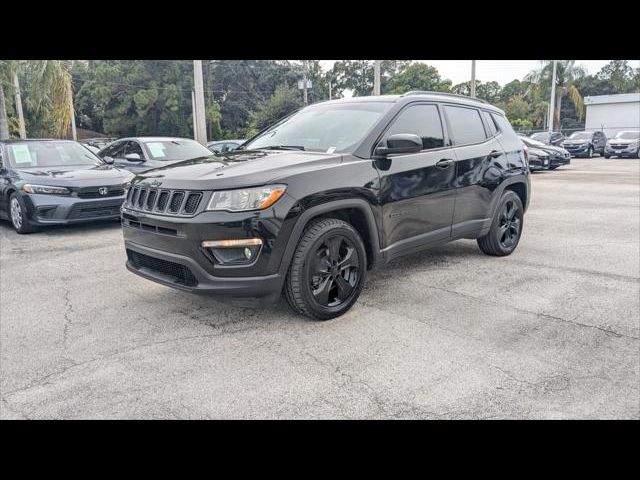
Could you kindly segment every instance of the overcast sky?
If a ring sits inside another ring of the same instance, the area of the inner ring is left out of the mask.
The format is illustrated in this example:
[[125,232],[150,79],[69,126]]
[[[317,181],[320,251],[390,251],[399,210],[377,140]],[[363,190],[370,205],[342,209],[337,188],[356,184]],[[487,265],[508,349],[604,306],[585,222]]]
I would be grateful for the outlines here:
[[[501,86],[515,79],[522,80],[525,75],[531,71],[540,67],[540,61],[536,60],[476,60],[476,78],[482,82],[497,81]],[[416,60],[435,67],[443,78],[451,80],[455,84],[470,80],[471,60]],[[576,63],[584,66],[589,74],[595,74],[611,60],[576,60]],[[330,68],[336,60],[326,60],[321,62],[324,68]],[[640,68],[640,60],[630,60],[629,64],[634,68]]]

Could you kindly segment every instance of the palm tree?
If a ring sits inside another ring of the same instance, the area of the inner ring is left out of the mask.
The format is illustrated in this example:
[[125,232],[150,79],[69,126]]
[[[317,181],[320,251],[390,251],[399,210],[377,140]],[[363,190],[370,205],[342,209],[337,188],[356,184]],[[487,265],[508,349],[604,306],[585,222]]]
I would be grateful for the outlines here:
[[[25,76],[25,104],[30,112],[34,115],[43,114],[50,116],[54,126],[54,135],[60,137],[66,136],[71,124],[72,106],[72,86],[69,62],[57,60],[40,60],[36,61],[0,61],[0,139],[8,138],[9,134],[5,92],[13,91],[14,95],[18,90],[18,75]],[[22,110],[21,98],[16,96],[16,111]]]
[[42,112],[49,115],[53,121],[54,127],[54,135],[58,137],[66,136],[71,125],[71,118],[73,113],[72,98],[72,79],[70,71],[71,62],[56,60],[29,61],[26,73],[29,84],[29,97],[25,99],[31,111],[36,115]]
[[[560,125],[561,103],[564,96],[568,95],[576,110],[580,121],[583,117],[585,108],[583,98],[575,84],[578,79],[583,77],[587,74],[584,68],[575,64],[575,60],[558,60],[556,67],[556,103],[553,129]],[[553,60],[543,60],[541,68],[530,72],[525,78],[525,80],[535,83],[541,94],[546,97],[550,96],[553,66]]]

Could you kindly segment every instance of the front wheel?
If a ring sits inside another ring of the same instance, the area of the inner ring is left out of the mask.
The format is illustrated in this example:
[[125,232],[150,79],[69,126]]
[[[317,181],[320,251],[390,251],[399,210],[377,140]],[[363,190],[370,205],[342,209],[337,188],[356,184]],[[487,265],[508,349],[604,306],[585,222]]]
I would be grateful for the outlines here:
[[593,156],[593,152],[594,152],[592,147],[589,147],[587,153],[587,158],[592,158]]
[[604,154],[604,158],[606,159],[608,159],[612,156],[609,154]]
[[503,194],[500,200],[489,232],[484,236],[477,239],[478,245],[482,252],[489,255],[498,256],[505,256],[509,255],[514,251],[518,244],[522,233],[524,208],[518,195],[510,190],[506,190]]
[[363,287],[366,273],[366,252],[362,239],[353,226],[346,222],[335,218],[322,218],[311,222],[306,228],[296,248],[285,283],[284,293],[288,303],[294,311],[317,320],[328,320],[341,315],[350,309],[357,300]]
[[16,193],[12,193],[9,200],[9,208],[11,223],[17,233],[22,234],[30,233],[36,230],[35,228],[31,223],[27,217],[27,210],[26,206],[20,197]]

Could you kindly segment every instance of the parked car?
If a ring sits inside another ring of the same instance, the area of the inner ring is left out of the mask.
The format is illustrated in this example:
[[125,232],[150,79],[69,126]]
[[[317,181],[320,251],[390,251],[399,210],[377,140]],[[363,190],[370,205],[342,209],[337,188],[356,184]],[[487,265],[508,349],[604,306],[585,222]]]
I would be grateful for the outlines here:
[[97,154],[100,150],[100,148],[94,146],[89,144],[83,144],[83,146],[91,151],[92,153]]
[[98,154],[100,158],[117,166],[136,173],[140,173],[154,168],[163,167],[180,161],[212,156],[212,152],[203,145],[192,139],[169,137],[132,137],[119,139],[101,150]]
[[612,156],[618,156],[619,158],[630,157],[640,158],[640,131],[622,131],[617,133],[614,138],[608,141],[605,147],[604,157],[608,159]]
[[563,134],[559,132],[551,132],[545,131],[547,132],[540,132],[534,133],[529,137],[543,143],[549,145],[559,146],[565,138]]
[[207,148],[209,148],[212,152],[217,153],[225,153],[229,151],[232,151],[236,149],[246,141],[246,139],[242,140],[224,140],[211,142],[207,144]]
[[116,138],[108,137],[101,137],[97,138],[87,138],[78,141],[82,144],[96,148],[99,150],[116,140]]
[[63,140],[0,140],[0,218],[9,219],[17,233],[30,233],[40,226],[119,218],[126,188],[133,177],[131,173],[106,164],[78,142]]
[[591,158],[595,152],[603,156],[607,139],[605,135],[602,131],[582,131],[580,132],[574,132],[562,142],[561,146],[568,151],[573,156]]
[[535,148],[527,147],[528,158],[528,162],[530,171],[549,170],[550,168],[550,161],[549,154],[544,151],[540,149]]
[[571,154],[563,148],[545,144],[526,136],[520,136],[521,140],[530,148],[545,152],[549,157],[549,169],[554,170],[559,167],[565,165],[570,164],[571,158]]
[[180,290],[237,296],[254,296],[275,302],[283,292],[293,310],[316,319],[329,319],[345,313],[358,299],[368,270],[377,264],[431,246],[463,238],[477,239],[480,250],[489,255],[506,256],[517,248],[530,195],[530,179],[523,146],[501,109],[465,96],[424,92],[412,92],[398,96],[359,97],[318,103],[299,110],[249,140],[241,149],[220,156],[174,164],[135,177],[122,210],[123,230],[128,269],[145,278]]

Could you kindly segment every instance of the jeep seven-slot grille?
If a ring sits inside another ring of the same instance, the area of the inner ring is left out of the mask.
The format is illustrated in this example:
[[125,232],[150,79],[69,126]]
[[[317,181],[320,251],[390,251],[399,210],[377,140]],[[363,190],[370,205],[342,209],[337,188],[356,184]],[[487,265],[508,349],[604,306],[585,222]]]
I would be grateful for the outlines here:
[[198,282],[191,270],[186,266],[181,264],[157,258],[140,253],[130,249],[126,250],[129,262],[136,270],[146,269],[172,279],[175,283],[191,287],[197,286]]
[[173,215],[192,215],[197,211],[203,196],[203,192],[137,187],[137,186],[130,189],[126,197],[125,207],[134,210]]

